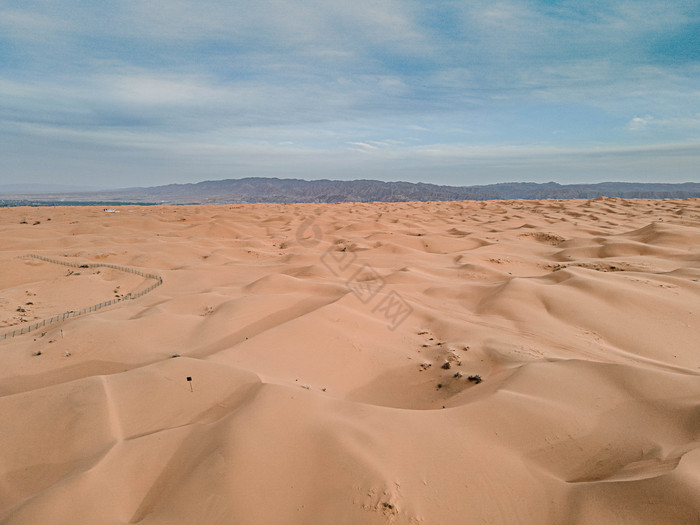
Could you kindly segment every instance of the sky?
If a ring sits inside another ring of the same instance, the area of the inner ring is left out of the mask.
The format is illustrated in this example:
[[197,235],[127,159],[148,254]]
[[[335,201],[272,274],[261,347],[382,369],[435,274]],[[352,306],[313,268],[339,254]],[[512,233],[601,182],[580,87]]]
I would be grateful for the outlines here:
[[0,184],[27,183],[117,188],[256,176],[315,179],[373,179],[467,185],[515,181],[574,183],[610,181],[700,182],[700,3],[696,0],[548,1],[276,0],[119,0],[0,0]]

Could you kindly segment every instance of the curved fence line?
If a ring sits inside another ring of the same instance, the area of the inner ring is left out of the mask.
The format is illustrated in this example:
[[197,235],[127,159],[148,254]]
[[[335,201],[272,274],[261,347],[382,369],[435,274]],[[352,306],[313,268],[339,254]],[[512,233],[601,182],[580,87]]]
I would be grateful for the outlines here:
[[3,340],[34,331],[51,324],[61,322],[68,319],[84,315],[90,313],[126,300],[131,300],[139,298],[155,289],[163,283],[162,278],[158,275],[139,271],[135,269],[112,264],[102,263],[91,263],[81,264],[58,260],[38,255],[31,254],[24,257],[27,257],[51,263],[76,268],[96,268],[101,267],[114,269],[128,273],[136,274],[145,278],[155,280],[155,283],[147,288],[136,293],[132,293],[82,309],[78,311],[68,311],[23,327],[4,334],[0,339]]

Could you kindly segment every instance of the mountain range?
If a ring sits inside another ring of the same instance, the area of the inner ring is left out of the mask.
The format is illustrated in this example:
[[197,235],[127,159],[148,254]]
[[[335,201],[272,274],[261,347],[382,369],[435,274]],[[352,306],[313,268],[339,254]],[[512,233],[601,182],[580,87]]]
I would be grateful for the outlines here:
[[388,182],[373,180],[314,180],[267,178],[243,178],[193,183],[96,191],[25,193],[0,191],[0,205],[10,205],[14,203],[45,204],[124,203],[219,204],[242,203],[292,203],[373,202],[476,200],[523,199],[561,199],[607,197],[634,198],[700,198],[700,183],[637,183],[607,182],[592,184],[571,184],[519,182],[469,186],[450,186],[425,183],[397,182]]

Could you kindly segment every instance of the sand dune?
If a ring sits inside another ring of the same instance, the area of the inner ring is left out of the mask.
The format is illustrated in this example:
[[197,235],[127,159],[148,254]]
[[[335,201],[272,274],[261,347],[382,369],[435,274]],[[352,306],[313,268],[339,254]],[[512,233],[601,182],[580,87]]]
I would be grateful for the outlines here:
[[[700,200],[629,200],[601,198],[589,200],[416,203],[124,207],[109,215],[96,208],[0,208],[0,521],[3,525],[70,524],[458,524],[700,524]],[[164,284],[146,295],[6,340],[1,336],[28,323],[127,294],[144,286],[142,277],[103,267],[79,270],[24,257],[30,253],[74,263],[110,263],[162,276]]]

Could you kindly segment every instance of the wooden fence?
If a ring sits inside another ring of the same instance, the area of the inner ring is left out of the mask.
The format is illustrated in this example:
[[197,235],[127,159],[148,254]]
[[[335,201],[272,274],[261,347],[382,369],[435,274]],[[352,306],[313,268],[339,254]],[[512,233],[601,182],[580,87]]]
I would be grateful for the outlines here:
[[32,254],[25,256],[27,257],[51,263],[76,268],[93,268],[104,267],[138,275],[155,281],[152,285],[136,293],[130,293],[122,297],[118,297],[111,300],[99,303],[77,311],[71,310],[37,322],[28,325],[24,325],[20,328],[10,331],[0,336],[0,340],[4,340],[10,338],[35,331],[46,326],[90,313],[126,300],[131,300],[136,299],[150,292],[162,284],[163,280],[159,275],[143,272],[136,269],[112,264],[102,263],[87,263],[81,264],[59,260],[37,255]]

